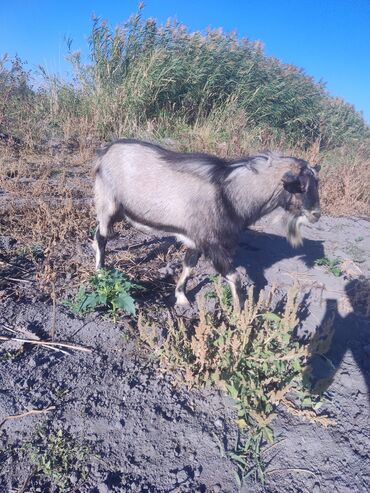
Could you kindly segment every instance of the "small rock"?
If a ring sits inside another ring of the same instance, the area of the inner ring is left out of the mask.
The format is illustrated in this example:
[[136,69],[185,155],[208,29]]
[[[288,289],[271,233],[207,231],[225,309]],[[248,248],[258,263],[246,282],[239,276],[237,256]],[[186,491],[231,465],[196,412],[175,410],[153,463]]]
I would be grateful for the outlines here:
[[188,475],[185,470],[181,470],[177,472],[176,477],[177,481],[179,484],[184,482],[188,479]]
[[74,473],[72,473],[70,477],[70,481],[72,484],[76,484],[78,480],[78,478],[76,474]]
[[159,275],[160,273],[161,278],[164,278],[174,276],[175,272],[174,271],[174,267],[169,264],[168,263],[165,267],[158,269]]
[[221,491],[221,485],[219,484],[215,484],[212,489],[212,493],[220,493]]
[[214,421],[214,425],[218,428],[221,428],[219,429],[223,428],[223,423],[222,419],[219,418]]
[[107,485],[104,483],[100,483],[97,487],[99,493],[109,493],[109,491]]
[[0,239],[0,249],[7,250],[11,249],[16,243],[17,242],[15,239],[8,236],[1,236]]
[[193,452],[189,454],[189,460],[190,462],[194,462],[196,459],[196,454],[197,453]]

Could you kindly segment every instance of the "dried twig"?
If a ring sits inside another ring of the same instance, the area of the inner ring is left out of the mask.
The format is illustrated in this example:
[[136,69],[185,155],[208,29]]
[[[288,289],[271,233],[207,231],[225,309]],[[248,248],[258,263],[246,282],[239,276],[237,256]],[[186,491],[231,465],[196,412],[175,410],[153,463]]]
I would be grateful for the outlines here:
[[298,271],[293,272],[284,270],[281,270],[282,273],[294,279],[295,279],[301,276],[304,277],[309,276],[307,277],[312,277],[315,275],[309,271],[300,272]]
[[11,490],[11,493],[26,493],[26,491],[30,481],[34,475],[36,471],[36,469],[38,468],[34,467],[31,472],[26,479],[26,480],[20,488],[19,490]]
[[46,413],[56,409],[56,406],[47,406],[49,407],[43,409],[37,410],[39,409],[33,409],[17,415],[10,415],[4,418],[2,422],[0,423],[0,427],[2,427],[4,423],[8,420],[20,419],[27,416],[32,415],[36,415]]
[[34,281],[32,280],[22,279],[18,279],[9,277],[5,277],[4,279],[9,281],[23,283],[21,282],[26,283],[34,283]]
[[268,446],[263,448],[261,452],[263,454],[270,451],[272,449],[286,440],[284,437],[283,439]]
[[46,344],[43,346],[51,350],[58,352],[60,352],[66,355],[70,355],[69,354],[68,352],[61,349],[62,348],[52,346],[47,344]]
[[0,263],[0,265],[9,265],[23,271],[23,272],[28,273],[29,271],[29,269],[25,269],[25,268],[15,263],[9,262],[10,261],[5,261],[1,260]]
[[53,305],[51,321],[50,336],[52,341],[54,341],[55,336],[56,320],[56,299],[55,284],[56,283],[52,282],[52,301]]
[[301,417],[313,423],[318,423],[325,427],[331,426],[335,426],[336,422],[328,417],[329,416],[317,415],[314,411],[307,409],[301,410],[296,408],[294,404],[284,397],[280,402],[285,408],[289,412],[294,416]]
[[3,329],[11,332],[15,334],[17,333],[15,330],[8,326],[4,325],[3,328]]
[[18,338],[18,337],[14,338],[2,336],[0,336],[0,341],[18,341],[20,342],[33,344],[45,346],[53,346],[62,347],[74,350],[77,350],[85,352],[92,352],[92,350],[88,348],[86,348],[82,346],[73,345],[68,343],[64,343],[48,341],[41,341],[29,339]]
[[301,472],[308,473],[316,477],[317,476],[315,472],[309,469],[305,468],[284,468],[280,469],[281,468],[277,469],[266,470],[265,473],[266,474],[272,474],[282,472],[284,473],[288,471],[295,472]]

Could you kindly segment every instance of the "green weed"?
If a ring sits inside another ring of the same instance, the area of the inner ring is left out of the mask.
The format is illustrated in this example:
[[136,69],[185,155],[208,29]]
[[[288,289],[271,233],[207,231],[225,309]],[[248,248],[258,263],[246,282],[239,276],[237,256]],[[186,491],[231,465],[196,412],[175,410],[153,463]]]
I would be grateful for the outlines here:
[[1,351],[0,354],[0,360],[6,361],[10,361],[15,359],[20,355],[22,354],[23,350],[21,349],[22,350],[14,351]]
[[331,259],[325,256],[325,257],[320,258],[315,260],[315,265],[319,266],[323,266],[327,268],[327,271],[333,274],[334,276],[339,277],[343,274],[342,273],[340,266],[340,260],[338,259]]
[[121,310],[130,315],[135,315],[135,301],[131,294],[133,292],[144,288],[127,279],[123,274],[116,270],[99,269],[95,274],[91,276],[87,284],[81,285],[73,302],[65,301],[65,305],[72,309],[74,312],[84,314],[101,308],[107,311],[114,321],[117,321],[118,312]]
[[36,468],[36,473],[50,479],[54,485],[58,487],[60,492],[69,491],[69,488],[73,486],[71,482],[71,474],[75,474],[79,481],[84,481],[87,477],[88,472],[86,463],[89,453],[89,449],[84,445],[78,444],[72,437],[61,430],[55,432],[49,433],[44,430],[39,430],[37,436],[33,442],[24,444],[22,448],[28,455],[31,462]]
[[35,262],[39,262],[42,261],[45,257],[44,253],[44,249],[39,245],[34,245],[31,247],[23,247],[17,250],[17,255],[20,257],[31,258],[29,259]]
[[[269,425],[274,416],[275,407],[289,391],[300,390],[303,376],[310,350],[309,344],[298,340],[294,333],[297,323],[297,289],[293,287],[288,290],[285,306],[282,312],[273,312],[269,310],[272,293],[261,293],[256,303],[253,298],[253,288],[249,289],[247,299],[241,314],[234,313],[222,298],[223,294],[216,278],[215,288],[219,303],[214,313],[207,313],[203,299],[199,300],[199,320],[192,325],[186,325],[183,319],[170,319],[167,325],[165,339],[158,337],[158,331],[153,320],[146,320],[142,314],[138,322],[140,337],[152,348],[159,358],[162,368],[176,371],[177,376],[191,387],[210,385],[218,387],[229,393],[236,403],[237,421],[243,440],[231,454],[241,470],[241,476],[250,472],[263,481],[263,462],[261,456],[261,448],[264,443],[273,441],[273,432]],[[303,402],[304,407],[309,404],[307,399]]]
[[223,309],[228,311],[232,309],[233,304],[232,299],[232,294],[230,286],[228,284],[224,284],[221,275],[210,275],[209,278],[214,283],[215,289],[204,294],[206,299],[218,299]]
[[265,464],[262,457],[262,444],[266,439],[266,435],[269,442],[273,441],[270,428],[263,428],[258,430],[252,429],[247,432],[243,438],[239,434],[235,449],[227,454],[230,458],[238,467],[238,477],[240,487],[243,481],[244,480],[251,476],[256,480],[264,484],[265,478]]

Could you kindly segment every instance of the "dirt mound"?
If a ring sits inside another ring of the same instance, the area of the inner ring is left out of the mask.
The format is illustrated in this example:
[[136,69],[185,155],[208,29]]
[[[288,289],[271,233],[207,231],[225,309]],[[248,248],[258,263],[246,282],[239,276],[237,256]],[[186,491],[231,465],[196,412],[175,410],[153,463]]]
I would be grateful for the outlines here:
[[[135,336],[136,328],[129,318],[122,318],[116,326],[96,313],[83,318],[72,315],[69,310],[37,295],[32,264],[25,263],[14,266],[11,253],[16,246],[6,237],[1,243],[4,280],[2,286],[3,302],[0,308],[1,335],[7,338],[16,334],[30,341],[44,340],[53,330],[54,340],[70,344],[75,347],[47,347],[33,343],[4,342],[1,347],[0,364],[0,438],[0,492],[42,492],[61,491],[101,493],[110,492],[238,492],[240,488],[237,477],[237,466],[230,457],[238,438],[233,401],[215,390],[191,391],[172,384],[172,375],[159,373],[156,362]],[[260,288],[272,284],[283,294],[294,281],[299,285],[302,303],[300,331],[306,333],[319,330],[328,319],[333,321],[334,332],[325,353],[312,362],[314,376],[325,389],[321,414],[329,417],[330,425],[326,427],[307,413],[296,414],[289,406],[289,400],[281,403],[272,425],[276,438],[275,445],[266,446],[262,454],[265,470],[266,484],[255,483],[247,477],[240,489],[244,492],[369,492],[367,470],[370,448],[368,402],[370,379],[370,326],[366,286],[369,273],[370,222],[348,218],[337,219],[325,217],[319,223],[304,230],[306,239],[302,247],[294,251],[281,235],[281,227],[267,218],[243,237],[238,254],[238,261],[245,285],[252,281]],[[153,244],[147,244],[141,268],[151,262],[169,284],[158,280],[162,297],[138,301],[159,311],[163,300],[170,299],[173,285],[172,275],[179,262],[179,252],[169,243],[171,252],[164,257],[163,250],[153,254]],[[192,302],[199,292],[209,289],[210,264],[201,261],[189,286],[189,297]],[[124,239],[117,239],[109,245],[112,252],[143,241],[140,235],[131,233]],[[52,470],[54,456],[60,457],[64,468],[58,476],[39,474],[38,470]],[[89,255],[87,246],[80,255]],[[17,286],[26,280],[23,291]]]

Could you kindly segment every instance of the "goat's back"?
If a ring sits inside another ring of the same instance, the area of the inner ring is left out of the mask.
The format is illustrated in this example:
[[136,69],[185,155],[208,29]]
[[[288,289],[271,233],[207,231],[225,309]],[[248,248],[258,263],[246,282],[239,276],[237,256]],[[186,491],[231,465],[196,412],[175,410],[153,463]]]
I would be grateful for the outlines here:
[[164,150],[158,146],[134,141],[120,141],[113,144],[101,152],[96,167],[96,194],[108,196],[117,204],[121,205],[125,211],[131,212],[134,217],[141,218],[145,222],[153,224],[164,224],[180,230],[187,230],[194,226],[194,215],[197,215],[197,224],[216,220],[218,205],[217,199],[218,189],[211,177],[212,173],[216,167],[222,165],[221,161],[212,162],[212,157],[205,155],[187,155]]

